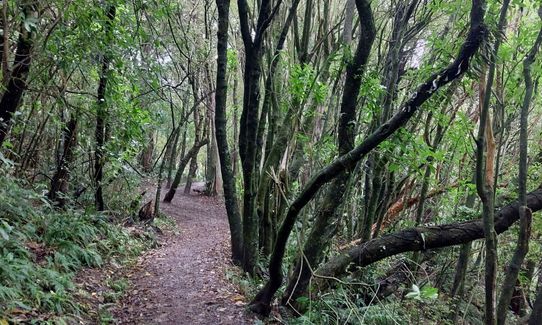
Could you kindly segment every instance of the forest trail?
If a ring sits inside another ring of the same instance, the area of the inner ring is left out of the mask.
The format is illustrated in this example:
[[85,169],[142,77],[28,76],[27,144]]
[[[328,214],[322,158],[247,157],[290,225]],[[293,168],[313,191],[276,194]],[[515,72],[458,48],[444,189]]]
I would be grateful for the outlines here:
[[[182,195],[183,186],[178,191],[171,204],[161,204],[161,212],[172,217],[176,221],[179,233],[166,235],[160,247],[149,252],[142,257],[131,277],[132,285],[116,316],[120,324],[252,324],[244,309],[243,297],[225,277],[225,269],[230,265],[229,228],[224,205],[220,199],[197,194],[194,190],[190,195]],[[202,187],[204,183],[195,183],[192,188],[197,189]]]

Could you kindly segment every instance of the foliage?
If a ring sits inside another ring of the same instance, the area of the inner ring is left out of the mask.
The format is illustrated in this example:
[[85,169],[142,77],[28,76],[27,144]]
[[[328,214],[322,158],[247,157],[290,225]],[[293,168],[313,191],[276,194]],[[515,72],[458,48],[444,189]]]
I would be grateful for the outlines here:
[[138,254],[150,244],[140,239],[132,238],[128,232],[120,226],[111,223],[105,216],[72,209],[65,211],[54,210],[47,200],[41,194],[23,188],[11,177],[1,176],[0,181],[0,252],[0,304],[2,312],[0,318],[23,319],[30,314],[35,321],[39,317],[46,317],[41,320],[69,319],[71,315],[79,315],[85,312],[73,298],[75,288],[73,282],[76,272],[84,267],[98,267],[113,259],[125,259]]
[[[5,91],[21,30],[35,33],[29,77],[5,141],[0,148],[0,319],[30,314],[51,318],[85,313],[72,299],[74,274],[83,267],[100,267],[113,260],[138,255],[149,243],[131,237],[119,224],[137,213],[143,196],[137,191],[141,177],[156,176],[159,165],[162,178],[173,172],[183,147],[185,153],[196,139],[210,138],[209,146],[192,160],[201,166],[189,177],[206,179],[208,185],[220,184],[214,121],[217,23],[215,1],[122,1],[52,0],[39,3],[38,18],[25,15],[21,1],[4,1],[2,61],[2,97],[10,94]],[[301,1],[278,57],[274,56],[292,1],[275,1],[268,20],[260,9],[265,2],[250,2],[247,18],[231,12],[226,58],[228,91],[226,132],[238,194],[235,199],[252,196],[259,229],[261,256],[254,278],[233,270],[228,276],[251,298],[262,286],[272,246],[287,209],[318,173],[336,159],[346,67],[359,52],[356,43],[370,52],[357,92],[350,97],[356,99],[353,146],[364,141],[412,98],[418,86],[454,59],[468,28],[471,15],[465,1],[369,1],[374,18],[377,38],[371,48],[364,48],[363,20],[345,8],[347,1]],[[282,270],[286,275],[298,260],[309,235],[318,228],[327,234],[315,253],[323,264],[346,247],[359,244],[361,229],[374,229],[374,237],[421,224],[449,224],[479,218],[480,209],[473,178],[480,99],[490,49],[495,39],[500,1],[488,0],[485,19],[489,32],[482,50],[473,58],[464,77],[433,94],[402,127],[348,170],[348,180],[334,196],[344,202],[336,208],[325,207],[328,186],[309,197],[293,227],[296,235],[288,239]],[[483,271],[483,247],[475,242],[465,266],[467,293],[449,300],[459,249],[444,248],[420,263],[418,255],[403,254],[347,275],[339,288],[296,299],[307,312],[293,323],[443,323],[456,305],[465,310],[465,321],[476,323],[483,294],[479,273]],[[495,62],[497,71],[490,102],[493,129],[497,145],[494,195],[497,209],[518,197],[519,110],[525,95],[523,60],[540,29],[537,0],[513,0],[507,16],[508,25]],[[542,134],[539,129],[541,60],[539,55],[530,68],[535,82],[529,129],[529,189],[540,187],[542,166]],[[348,281],[370,284],[383,282],[401,259],[409,260],[407,277],[387,298],[369,303],[365,299],[373,286],[346,285]],[[253,186],[257,193],[245,190],[241,163],[243,132],[257,126]],[[518,226],[499,238],[499,281],[517,246]],[[69,171],[61,197],[68,201],[63,210],[45,197],[60,166]],[[534,216],[528,260],[540,262],[542,251],[537,239],[542,235],[542,220]],[[72,159],[63,162],[66,140],[62,137],[71,119],[78,121]],[[97,118],[103,108],[105,139],[103,161],[97,161]],[[245,18],[253,21],[244,26],[263,40],[261,49],[244,48],[248,40],[240,36]],[[534,297],[536,278],[523,269],[519,282],[527,298]],[[114,290],[106,299],[113,304],[127,289],[121,280],[107,284]],[[103,186],[107,212],[95,212],[95,189]],[[259,54],[256,84],[242,84],[252,77],[247,60]],[[97,101],[97,90],[104,79],[108,80],[103,101]],[[96,181],[96,163],[104,163],[104,180]],[[327,210],[323,227],[316,227],[315,215]],[[159,217],[154,225],[173,229],[172,222]],[[352,14],[352,38],[345,37],[348,15]],[[100,311],[103,322],[112,321],[105,307]],[[108,18],[109,5],[117,8],[114,20]],[[232,2],[231,11],[239,10],[244,1]],[[240,123],[250,115],[259,117],[249,123]],[[173,144],[170,138],[177,130],[181,136]],[[264,97],[269,112],[261,113]],[[474,205],[466,202],[475,195]]]

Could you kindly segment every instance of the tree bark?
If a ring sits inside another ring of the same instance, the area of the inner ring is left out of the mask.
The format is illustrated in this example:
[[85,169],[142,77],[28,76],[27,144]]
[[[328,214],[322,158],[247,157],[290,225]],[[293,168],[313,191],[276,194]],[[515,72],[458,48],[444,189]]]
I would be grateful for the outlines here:
[[[18,108],[26,88],[26,83],[31,64],[31,53],[33,46],[33,26],[28,31],[23,21],[20,26],[19,35],[16,51],[11,74],[9,77],[6,88],[0,100],[0,147],[1,147],[9,130],[11,119]],[[23,20],[36,14],[35,4],[26,1],[22,9],[24,16]],[[4,50],[8,45],[4,43]],[[8,78],[5,74],[3,78]],[[4,7],[8,5],[5,2]],[[2,54],[7,55],[7,53]]]
[[[542,286],[539,280],[538,287],[536,297],[532,307],[532,311],[529,320],[528,324],[531,325],[539,325],[542,318]],[[534,212],[533,208],[531,210]]]
[[[167,178],[166,187],[169,188],[171,184],[173,170],[175,165],[176,165],[176,161],[178,154],[178,145],[180,134],[180,129],[177,129],[175,134],[169,159],[168,158],[167,174]],[[186,129],[185,127],[185,132],[183,138],[183,145],[185,145],[186,135]],[[182,155],[184,155],[184,152],[182,152]]]
[[243,217],[242,221],[243,227],[243,270],[253,275],[258,257],[259,231],[258,226],[259,224],[255,208],[257,177],[256,168],[257,164],[256,159],[257,155],[256,151],[262,149],[257,147],[257,133],[259,121],[260,83],[263,46],[265,33],[282,1],[278,1],[275,7],[271,8],[271,1],[267,0],[261,1],[254,37],[252,35],[249,24],[249,7],[246,0],[238,0],[238,5],[240,26],[245,52],[244,90],[243,99],[243,108],[240,121],[239,145],[244,187],[243,196]]
[[[339,277],[345,273],[350,265],[362,267],[366,266],[388,257],[407,252],[420,251],[468,243],[474,240],[485,238],[483,219],[428,227],[416,227],[383,236],[358,245],[335,257],[318,269],[316,273],[319,277]],[[519,218],[519,202],[513,202],[500,209],[495,215],[495,231],[498,235],[509,229]],[[527,195],[527,206],[533,213],[542,209],[542,186]],[[326,283],[323,279],[320,284]]]
[[186,180],[186,182],[184,190],[184,194],[189,195],[192,187],[193,180],[195,176],[198,167],[197,160],[197,155],[190,160],[189,171]]
[[489,63],[490,61],[489,70],[486,82],[483,78],[480,87],[480,124],[476,143],[477,147],[476,156],[476,183],[477,191],[482,203],[484,225],[485,243],[485,324],[492,325],[496,324],[496,293],[497,263],[497,240],[494,228],[494,176],[495,143],[490,116],[490,101],[492,94],[492,88],[495,72],[497,56],[504,30],[509,0],[504,0],[500,12],[498,27],[494,45],[490,54]]
[[[461,245],[460,251],[456,265],[454,277],[450,295],[454,300],[452,302],[456,308],[452,308],[451,316],[453,323],[457,323],[457,318],[459,315],[459,303],[462,297],[464,292],[465,280],[472,247],[470,242]],[[465,205],[468,209],[473,209],[475,205],[476,193],[469,190],[469,193],[466,200]],[[473,179],[471,184],[475,184],[475,174],[473,171]]]
[[[257,211],[260,221],[260,237],[259,239],[263,254],[268,256],[272,250],[273,241],[275,236],[273,226],[272,228],[273,221],[269,212],[269,200],[271,187],[269,183],[270,178],[269,169],[277,166],[287,141],[291,135],[290,129],[286,127],[276,130],[276,124],[278,112],[271,109],[276,101],[276,95],[274,82],[275,76],[284,46],[291,24],[296,13],[300,0],[294,0],[292,3],[278,39],[272,58],[268,74],[265,81],[264,90],[264,96],[260,121],[258,128],[257,143],[263,148],[263,135],[265,127],[265,116],[267,116],[269,129],[266,140],[264,161],[258,181],[257,198]],[[290,107],[286,115],[285,122],[288,122],[296,110],[298,107]],[[260,155],[257,155],[257,161],[260,161]]]
[[[230,0],[216,0],[218,11],[217,54],[217,68],[216,81],[215,104],[215,131],[221,171],[223,180],[223,185],[225,204],[228,217],[233,261],[241,264],[243,256],[243,241],[241,219],[238,202],[237,202],[235,181],[232,169],[232,160],[229,149],[227,139],[227,123],[226,119],[227,97],[227,53]],[[233,124],[237,124],[236,119]]]
[[[108,81],[110,58],[109,54],[103,53],[101,59],[101,69],[99,83],[97,93],[98,98],[96,116],[95,142],[94,169],[95,197],[95,206],[97,211],[102,211],[105,209],[105,205],[103,195],[103,180],[105,161],[105,149],[107,122],[106,90]],[[112,42],[112,34],[113,24],[116,14],[116,7],[112,5],[108,8],[107,17],[108,19],[106,23],[105,32],[106,42],[108,43]]]
[[140,159],[142,167],[144,172],[148,173],[152,172],[153,166],[154,141],[154,131],[151,131],[149,135],[148,133],[147,139],[148,143],[147,144],[144,148],[141,154]]
[[8,5],[7,1],[2,1],[2,9],[1,26],[3,33],[2,37],[0,39],[0,55],[2,75],[1,84],[5,85],[9,77],[9,68],[8,64],[9,60],[10,42],[9,43],[10,28],[8,18]]
[[355,4],[355,0],[347,0],[345,6],[345,15],[342,36],[342,41],[346,44],[350,44],[352,40],[353,28],[353,21],[356,3]]
[[70,166],[74,158],[74,150],[77,143],[77,119],[73,115],[64,128],[62,138],[62,144],[63,148],[62,153],[58,161],[56,170],[51,180],[51,186],[47,197],[56,204],[59,208],[63,208],[66,203],[66,196],[68,192],[68,188],[70,172]]

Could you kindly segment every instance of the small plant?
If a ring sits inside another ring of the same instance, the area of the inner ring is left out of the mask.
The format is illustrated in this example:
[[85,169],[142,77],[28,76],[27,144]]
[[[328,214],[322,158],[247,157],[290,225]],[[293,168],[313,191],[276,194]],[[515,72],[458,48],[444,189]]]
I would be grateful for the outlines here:
[[104,302],[109,303],[113,303],[119,300],[125,293],[129,285],[128,281],[124,278],[123,278],[115,280],[109,281],[110,283],[108,285],[111,290],[111,291],[106,292],[104,296]]
[[179,232],[179,230],[176,223],[174,219],[168,216],[161,213],[154,219],[154,225],[160,229],[162,230],[166,230],[171,231],[175,234],[177,235]]
[[409,299],[413,299],[418,301],[425,302],[432,301],[438,299],[438,289],[431,286],[427,285],[424,286],[420,289],[417,285],[413,284],[411,290],[405,297]]

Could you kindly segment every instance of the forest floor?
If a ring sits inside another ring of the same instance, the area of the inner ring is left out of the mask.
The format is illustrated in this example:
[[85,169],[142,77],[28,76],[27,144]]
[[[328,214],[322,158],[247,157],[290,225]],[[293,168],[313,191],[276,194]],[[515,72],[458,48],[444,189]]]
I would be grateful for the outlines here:
[[[161,212],[173,218],[177,224],[178,232],[164,234],[159,247],[144,254],[128,275],[131,283],[127,293],[113,313],[117,322],[121,324],[251,324],[255,322],[245,312],[246,299],[226,277],[226,272],[231,269],[229,241],[229,228],[224,205],[221,199],[199,195],[193,190],[190,195],[183,195],[181,186],[171,204],[161,203]],[[203,183],[196,183],[192,189],[202,188]]]

